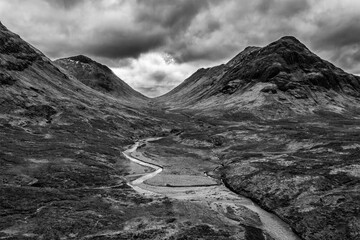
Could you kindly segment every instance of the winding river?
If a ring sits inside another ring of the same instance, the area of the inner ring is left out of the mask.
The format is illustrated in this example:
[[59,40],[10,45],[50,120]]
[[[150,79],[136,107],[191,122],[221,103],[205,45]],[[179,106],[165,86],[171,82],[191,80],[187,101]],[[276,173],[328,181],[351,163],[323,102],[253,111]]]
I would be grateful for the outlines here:
[[[149,159],[137,152],[137,148],[142,144],[159,139],[160,138],[148,138],[137,142],[129,149],[123,152],[124,156],[131,161],[143,166],[152,168],[154,171],[142,175],[138,178],[129,182],[128,185],[138,192],[145,195],[152,196],[161,195],[180,200],[197,201],[207,204],[211,209],[223,215],[227,221],[237,224],[236,219],[243,219],[244,211],[244,207],[253,212],[259,217],[260,223],[257,227],[261,229],[276,240],[300,240],[292,231],[289,226],[276,216],[264,210],[252,202],[251,200],[236,194],[232,192],[223,185],[207,186],[187,186],[179,187],[157,186],[146,184],[146,181],[154,177],[162,172],[164,168],[159,165],[154,164],[155,159]],[[231,218],[226,210],[230,207],[233,209]],[[141,159],[138,157],[134,157],[135,152],[137,156],[141,155]],[[233,214],[238,215],[234,218]]]

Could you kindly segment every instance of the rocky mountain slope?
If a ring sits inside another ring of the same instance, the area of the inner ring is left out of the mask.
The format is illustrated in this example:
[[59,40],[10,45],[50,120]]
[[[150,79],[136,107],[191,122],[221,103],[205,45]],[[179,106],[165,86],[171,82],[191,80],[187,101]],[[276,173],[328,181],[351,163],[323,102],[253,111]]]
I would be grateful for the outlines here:
[[[183,239],[187,238],[230,239],[232,235],[245,239],[264,235],[260,229],[222,221],[214,211],[200,204],[187,201],[179,201],[160,196],[146,197],[135,192],[127,183],[130,179],[152,170],[148,168],[132,164],[120,153],[137,139],[150,136],[179,134],[176,129],[184,128],[189,130],[198,128],[197,124],[181,113],[163,112],[157,102],[146,102],[142,95],[135,93],[131,96],[133,90],[117,88],[122,84],[106,68],[84,57],[76,58],[63,67],[56,65],[39,51],[24,41],[17,35],[0,25],[0,214],[0,239]],[[109,79],[114,91],[101,88],[101,83],[97,82],[93,85],[97,73]],[[86,81],[81,78],[82,74],[86,75]],[[243,221],[251,221],[256,224],[251,218]],[[86,74],[85,69],[91,72]]]
[[[157,215],[157,219],[164,222],[172,220],[174,214],[165,209],[172,209],[173,203],[165,199],[154,200],[145,198],[135,193],[126,183],[125,177],[131,171],[129,162],[121,154],[125,147],[137,139],[143,136],[160,134],[176,124],[169,118],[165,119],[156,109],[149,108],[142,95],[126,89],[126,98],[110,96],[85,85],[75,77],[57,66],[42,53],[0,24],[0,239],[81,239],[87,235],[87,239],[97,239],[97,234],[104,236],[117,230],[123,239],[129,239],[154,235],[159,233],[146,226],[138,228],[135,221],[141,219],[151,222],[151,216]],[[146,169],[139,168],[140,173]]]
[[[321,117],[313,116],[288,120],[279,120],[247,119],[235,120],[212,118],[197,115],[196,111],[188,111],[184,114],[191,116],[202,127],[198,129],[185,128],[179,136],[170,136],[142,149],[148,156],[158,156],[162,164],[171,167],[180,174],[188,174],[193,171],[201,171],[212,177],[222,180],[228,188],[242,196],[249,197],[264,209],[274,213],[291,226],[294,231],[301,239],[312,240],[356,240],[360,238],[360,166],[359,162],[360,144],[360,120],[354,119],[339,118],[332,116]],[[252,239],[266,239],[260,237]]]
[[[0,68],[1,92],[0,96],[2,119],[6,119],[12,121],[21,121],[27,124],[26,116],[29,122],[36,124],[44,124],[54,122],[65,122],[70,115],[78,115],[77,121],[87,119],[93,117],[104,118],[106,111],[130,111],[134,108],[130,101],[122,101],[111,98],[85,85],[75,77],[60,69],[52,63],[52,61],[30,45],[22,40],[19,36],[9,31],[2,25],[0,25],[0,39],[1,43],[0,50],[1,63]],[[133,98],[143,99],[144,98],[141,94],[132,90],[127,92],[128,98],[133,92]],[[102,105],[106,105],[109,109],[103,108]],[[137,111],[133,116],[141,114]]]
[[292,37],[284,37],[264,47],[248,47],[226,64],[207,69],[200,69],[177,87],[157,100],[167,106],[168,111],[178,111],[196,120],[203,128],[199,131],[185,131],[180,136],[172,139],[171,147],[194,153],[208,150],[202,156],[208,157],[210,162],[221,159],[221,166],[207,173],[220,179],[233,191],[252,199],[265,209],[275,213],[292,227],[301,238],[306,240],[347,239],[351,240],[360,238],[360,207],[359,202],[360,172],[359,158],[360,140],[359,123],[360,78],[347,73],[317,56],[296,39]]
[[109,94],[118,98],[133,101],[145,100],[148,98],[138,92],[134,90],[128,85],[114,74],[108,67],[97,62],[83,55],[80,55],[67,58],[59,59],[55,61],[56,64],[64,69],[69,73],[86,85],[94,89],[104,93]]
[[[104,66],[84,56],[73,57],[52,62],[46,56],[0,24],[0,238],[11,239],[271,239],[261,228],[257,215],[250,211],[250,219],[236,217],[234,208],[212,205],[211,209],[198,202],[175,200],[165,197],[143,197],[126,184],[129,180],[151,171],[151,169],[131,164],[120,154],[127,146],[142,137],[165,135],[163,139],[138,147],[142,154],[170,170],[165,174],[206,175],[217,179],[235,192],[248,197],[289,224],[300,237],[307,240],[342,239],[351,240],[360,239],[360,167],[359,163],[360,135],[357,105],[359,92],[358,77],[346,73],[316,56],[297,40],[291,37],[285,37],[263,48],[249,47],[226,64],[208,69],[201,69],[174,90],[159,98],[150,101],[126,86]],[[161,186],[171,186],[176,180],[165,177],[151,180]],[[219,218],[218,212],[227,217]],[[240,212],[249,212],[245,207]]]
[[298,115],[311,114],[323,111],[352,115],[354,110],[359,105],[360,87],[360,78],[345,72],[314,54],[304,45],[294,37],[284,37],[262,48],[258,47],[249,47],[225,64],[207,69],[200,69],[178,86],[168,93],[157,99],[174,108],[198,109],[211,114],[216,110],[221,110],[217,114],[221,114],[222,109],[227,109],[227,113],[249,112],[257,116],[276,119]]

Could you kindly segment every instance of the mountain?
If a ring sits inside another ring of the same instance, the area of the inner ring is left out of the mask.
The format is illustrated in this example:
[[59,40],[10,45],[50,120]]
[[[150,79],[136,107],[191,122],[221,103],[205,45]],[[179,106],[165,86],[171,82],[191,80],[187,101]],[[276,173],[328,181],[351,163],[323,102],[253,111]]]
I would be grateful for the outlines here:
[[[142,95],[131,89],[126,85],[124,91],[126,98],[115,98],[88,87],[76,78],[59,68],[48,58],[42,53],[13,33],[0,23],[0,165],[1,171],[0,180],[10,186],[28,186],[34,184],[44,187],[57,187],[66,188],[70,186],[105,184],[113,173],[112,166],[119,157],[119,151],[126,145],[132,143],[132,139],[147,134],[158,132],[161,124],[158,118],[149,116],[147,106]],[[96,181],[88,182],[89,174],[102,176]],[[102,163],[97,163],[96,155],[102,153],[104,158]],[[68,163],[61,159],[69,159]],[[64,172],[60,169],[69,169]]]
[[178,86],[168,93],[157,99],[173,108],[185,108],[196,109],[208,113],[210,111],[218,113],[225,109],[228,114],[246,112],[265,118],[279,119],[285,117],[315,113],[330,112],[337,114],[351,115],[353,111],[359,104],[360,90],[360,77],[349,74],[314,54],[296,38],[287,36],[280,39],[264,47],[248,47],[232,59],[228,63],[207,69],[200,69]]
[[[263,48],[249,47],[227,63],[213,68],[199,70],[182,84],[164,96],[149,100],[126,85],[105,66],[84,56],[79,56],[53,61],[0,23],[0,239],[272,239],[299,239],[290,233],[290,227],[300,239],[313,240],[333,239],[350,240],[360,239],[360,144],[360,119],[356,118],[359,88],[358,77],[346,73],[318,57],[293,37],[285,37]],[[134,163],[122,156],[124,150]]]
[[[146,109],[148,104],[144,101],[146,97],[132,89],[113,74],[110,69],[85,57],[74,57],[89,62],[85,64],[74,62],[74,66],[79,65],[88,68],[91,73],[77,72],[78,68],[71,68],[73,59],[67,66],[70,70],[65,70],[55,64],[42,53],[13,33],[1,24],[0,29],[0,112],[2,116],[1,121],[23,127],[30,125],[37,126],[44,126],[54,124],[64,125],[76,122],[90,122],[88,120],[107,121],[114,116],[122,120],[113,123],[123,130],[123,136],[136,135],[134,131],[123,126],[128,126],[139,121],[148,124]],[[84,84],[81,76],[90,76],[99,75],[101,79],[107,79],[108,87],[112,93],[117,94],[117,98],[92,88]],[[68,60],[61,60],[62,63]]]
[[[359,105],[360,81],[359,77],[349,74],[314,54],[303,44],[293,37],[284,37],[264,47],[249,47],[225,64],[206,69],[200,69],[178,86],[168,93],[156,99],[167,107],[168,112],[182,112],[198,122],[202,129],[185,129],[173,142],[164,140],[162,146],[175,154],[166,156],[169,160],[180,155],[175,149],[182,152],[195,153],[204,152],[191,158],[191,162],[206,156],[209,162],[219,160],[222,165],[206,173],[213,177],[219,176],[224,184],[234,192],[251,199],[263,208],[274,213],[288,224],[298,234],[299,239],[314,240],[334,239],[349,240],[360,239],[360,167],[359,160],[360,152]],[[159,152],[148,147],[152,154]],[[265,237],[255,237],[250,239],[268,239]],[[290,239],[285,236],[276,239]],[[182,159],[178,162],[186,162]]]
[[[38,50],[0,24],[0,239],[165,239],[183,239],[189,236],[193,239],[203,235],[221,237],[218,239],[228,239],[229,234],[237,235],[240,229],[243,235],[253,229],[234,224],[229,227],[220,221],[217,214],[204,204],[193,203],[189,201],[180,202],[157,194],[149,196],[137,193],[128,183],[133,179],[151,172],[151,168],[132,164],[121,153],[140,138],[169,135],[171,131],[178,134],[180,126],[185,129],[192,129],[196,128],[188,118],[179,113],[165,113],[156,102],[147,102],[145,97],[134,91],[113,75],[107,68],[84,57],[76,57],[69,60],[61,60],[65,65],[53,62]],[[258,230],[257,234],[261,235],[262,231]],[[101,83],[105,79],[105,86]]]
[[115,97],[127,100],[145,100],[148,98],[136,91],[119,78],[112,72],[110,68],[82,55],[65,58],[56,60],[55,63],[62,68],[86,85],[96,90],[104,93],[109,94]]
[[[128,161],[121,153],[127,145],[132,144],[134,140],[143,136],[161,134],[167,125],[166,121],[148,114],[151,112],[156,113],[157,109],[149,110],[144,97],[119,81],[106,67],[97,66],[93,73],[110,78],[119,96],[118,98],[100,92],[84,84],[78,79],[56,65],[41,52],[10,31],[0,23],[0,216],[0,238],[33,239],[72,239],[120,226],[128,219],[133,219],[130,215],[131,207],[142,204],[139,209],[145,208],[152,216],[159,208],[147,205],[149,200],[135,193],[126,183],[125,176],[131,173]],[[141,217],[141,211],[131,214],[134,218]],[[114,199],[114,204],[109,203]]]

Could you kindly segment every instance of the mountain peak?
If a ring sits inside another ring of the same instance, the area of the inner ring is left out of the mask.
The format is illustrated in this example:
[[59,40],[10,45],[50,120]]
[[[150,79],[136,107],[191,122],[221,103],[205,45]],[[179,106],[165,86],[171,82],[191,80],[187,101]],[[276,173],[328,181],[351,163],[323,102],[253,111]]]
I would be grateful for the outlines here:
[[130,99],[137,99],[142,100],[146,99],[146,97],[134,90],[123,81],[114,74],[110,68],[100,63],[95,61],[88,57],[84,55],[79,55],[55,60],[55,63],[59,66],[64,69],[70,74],[86,85],[96,90],[116,97]]
[[56,60],[57,62],[61,61],[72,60],[70,61],[75,61],[86,64],[92,64],[98,67],[104,71],[108,73],[112,73],[112,70],[108,67],[107,66],[100,63],[84,55],[75,55],[77,56],[67,57],[69,58],[64,58]]
[[271,43],[263,48],[266,53],[276,52],[281,53],[285,51],[302,52],[306,52],[307,54],[311,53],[307,47],[300,41],[296,38],[292,36],[285,36]]
[[278,41],[292,41],[296,43],[301,43],[296,37],[292,36],[285,36],[281,37]]
[[279,39],[273,42],[262,48],[261,47],[251,46],[246,47],[246,48],[232,59],[226,64],[229,67],[233,67],[243,63],[259,56],[266,56],[276,54],[285,56],[285,59],[287,59],[288,55],[293,55],[294,51],[296,56],[298,54],[309,55],[313,55],[306,46],[295,37],[293,36],[284,36]]
[[84,63],[90,63],[95,62],[95,61],[88,57],[84,55],[76,55],[78,56],[74,56],[67,58],[75,61],[78,61]]
[[[222,108],[228,104],[236,105],[238,109],[255,112],[259,110],[256,114],[263,116],[279,110],[282,116],[290,116],[295,113],[309,114],[311,108],[324,109],[328,105],[333,105],[343,109],[344,102],[339,100],[343,95],[354,100],[360,97],[360,79],[345,72],[319,57],[293,36],[285,36],[261,48],[257,47],[247,47],[226,64],[212,68],[201,74],[195,74],[187,79],[181,86],[160,99],[176,106],[188,106],[202,108]],[[331,91],[333,98],[325,94]],[[269,104],[273,108],[268,108]]]

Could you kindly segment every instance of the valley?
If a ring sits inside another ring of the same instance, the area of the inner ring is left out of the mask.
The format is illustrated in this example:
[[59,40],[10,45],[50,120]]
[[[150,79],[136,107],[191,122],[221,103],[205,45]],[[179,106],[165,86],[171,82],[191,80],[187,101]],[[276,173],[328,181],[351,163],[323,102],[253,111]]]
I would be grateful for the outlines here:
[[[170,167],[169,172],[180,175],[185,173],[202,176],[204,172],[216,179],[222,180],[229,189],[249,198],[266,210],[274,213],[291,226],[294,231],[303,239],[318,239],[327,238],[341,239],[345,236],[349,239],[357,238],[358,228],[356,222],[359,209],[358,201],[359,197],[359,183],[357,166],[359,149],[357,145],[359,133],[359,120],[331,119],[325,121],[314,118],[296,122],[286,121],[245,121],[240,124],[226,120],[213,122],[202,119],[195,120],[198,124],[207,129],[192,129],[176,136],[169,137],[150,143],[139,149],[146,156],[158,160],[161,164]],[[187,162],[192,162],[200,171],[195,168],[187,168]]]
[[326,239],[353,240],[360,238],[360,77],[345,72],[317,56],[294,37],[284,37],[264,47],[248,47],[225,64],[206,69],[200,69],[172,91],[158,98],[149,98],[134,90],[104,65],[82,55],[53,61],[0,23],[0,239],[210,239],[271,240],[286,239],[322,240]]
[[[162,172],[163,168],[148,162],[153,160],[145,157],[141,154],[136,154],[136,150],[139,146],[138,142],[131,148],[123,153],[128,159],[141,165],[151,167],[154,171],[143,176],[135,180],[131,181],[130,186],[139,193],[154,197],[163,195],[173,199],[190,201],[197,204],[203,204],[214,211],[216,215],[221,215],[212,218],[221,218],[223,222],[232,222],[235,226],[240,224],[263,230],[262,235],[264,236],[259,235],[258,238],[280,240],[294,240],[299,239],[284,222],[273,215],[268,213],[257,206],[250,200],[233,193],[221,184],[215,184],[214,180],[206,183],[201,175],[193,175],[191,184],[183,179],[188,179],[189,175],[176,175],[175,173],[166,179],[162,179],[155,184],[151,184],[148,180],[155,177]],[[169,180],[179,183],[177,185],[168,184]],[[147,139],[143,142],[153,141],[158,139]],[[233,237],[242,238],[238,233]]]

